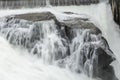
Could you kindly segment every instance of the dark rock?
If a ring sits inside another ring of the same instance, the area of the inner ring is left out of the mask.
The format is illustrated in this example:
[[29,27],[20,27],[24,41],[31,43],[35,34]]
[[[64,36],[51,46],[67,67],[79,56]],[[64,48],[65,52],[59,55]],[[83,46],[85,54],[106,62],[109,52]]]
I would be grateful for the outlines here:
[[[110,65],[113,60],[114,62],[115,58],[112,58],[114,57],[110,55],[106,52],[107,51],[103,49],[99,46],[97,49],[96,45],[92,44],[86,44],[88,45],[83,44],[83,46],[80,51],[79,64],[83,69],[84,67],[84,72],[89,76],[91,76],[96,77],[99,72],[99,69],[101,69]],[[93,70],[94,71],[90,72],[90,66],[92,66]]]
[[15,19],[22,19],[35,22],[38,21],[51,20],[52,19],[56,21],[56,17],[50,12],[43,12],[39,13],[29,13],[25,14],[17,15],[14,16]]
[[[88,20],[90,19],[75,18],[61,22],[57,20],[56,16],[50,12],[44,12],[40,13],[30,13],[26,14],[16,15],[12,17],[6,17],[5,20],[6,25],[2,26],[1,31],[2,34],[5,35],[6,39],[8,39],[11,44],[18,45],[26,48],[31,52],[41,57],[42,57],[42,49],[47,50],[49,53],[48,58],[49,56],[49,61],[53,61],[57,62],[58,65],[62,67],[69,66],[70,69],[78,73],[83,72],[89,76],[92,77],[103,77],[102,73],[106,73],[103,71],[101,71],[105,68],[109,67],[110,63],[115,59],[113,52],[111,51],[109,46],[105,38],[103,36],[102,38],[102,33],[93,23]],[[54,34],[58,39],[54,41],[54,40],[53,36],[51,39],[50,33]],[[45,29],[46,25],[44,27],[43,24],[48,24],[47,25],[47,29],[46,27]],[[110,74],[113,74],[113,71],[110,71]],[[105,77],[103,80],[107,80]],[[47,40],[47,43],[44,41]],[[48,35],[48,37],[45,36]],[[54,48],[55,50],[52,49]],[[108,76],[110,75],[105,75]]]
[[98,57],[98,68],[102,68],[108,66],[113,60],[114,62],[114,58],[108,54],[101,48],[97,48],[95,53]]
[[[63,22],[60,23],[65,26],[65,31],[67,36],[70,40],[71,41],[75,36],[76,38],[76,30],[77,30],[80,29],[78,30],[84,29],[88,29],[90,34],[95,34],[96,35],[103,34],[101,32],[93,23],[89,22],[87,21],[89,20],[86,21],[80,18],[79,19],[77,18],[71,20],[67,20]],[[87,36],[87,35],[86,34],[86,36]]]
[[118,80],[115,74],[114,70],[112,66],[109,66],[99,69],[98,77],[99,77],[103,80]]
[[[85,21],[83,19],[80,18],[75,18],[71,20],[67,20],[62,23],[69,28],[76,28],[76,29],[90,29],[90,32],[91,34],[95,34],[97,35],[101,33],[100,29],[97,28],[93,23],[90,22],[89,20]],[[88,22],[89,21],[89,22]]]
[[109,0],[109,2],[111,6],[112,11],[114,19],[114,20],[119,26],[120,29],[120,0]]
[[[80,51],[79,53],[79,57],[77,52],[75,55],[77,55],[79,59],[77,66],[78,65],[81,67],[76,69],[78,71],[84,69],[83,72],[89,76],[94,77],[98,77],[99,73],[99,70],[110,65],[113,60],[114,62],[115,58],[113,52],[111,51],[109,46],[105,38],[103,36],[102,38],[102,33],[94,24],[89,21],[85,21],[81,19],[74,19],[72,20],[68,20],[67,22],[67,20],[61,23],[65,26],[65,28],[66,36],[68,37],[72,45],[73,43],[73,41],[76,37],[81,36],[83,37],[80,39],[83,39],[82,42],[79,43],[79,41],[75,44],[74,42],[74,47],[73,52],[75,52],[79,50]],[[81,45],[80,44],[82,44],[82,48],[80,49],[77,47]],[[97,42],[100,41],[100,43],[94,43],[94,44],[91,42]],[[79,32],[79,36],[78,34],[77,32]],[[72,66],[71,64],[70,68]],[[70,54],[72,54],[71,52]]]
[[[75,14],[75,13],[72,12],[64,12],[65,14]],[[76,14],[77,14],[77,13]]]

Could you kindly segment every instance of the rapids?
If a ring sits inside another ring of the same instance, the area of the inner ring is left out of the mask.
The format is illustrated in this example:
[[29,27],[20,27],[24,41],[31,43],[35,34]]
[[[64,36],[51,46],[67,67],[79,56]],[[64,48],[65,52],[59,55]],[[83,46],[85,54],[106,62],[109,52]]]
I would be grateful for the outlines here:
[[[39,79],[46,80],[62,80],[60,79],[67,80],[92,80],[83,74],[77,74],[73,72],[73,73],[66,68],[67,69],[62,69],[58,67],[55,65],[50,65],[46,64],[46,62],[53,61],[54,58],[51,59],[50,55],[49,57],[49,53],[56,53],[60,51],[58,50],[54,50],[55,46],[51,46],[49,45],[54,44],[54,41],[59,43],[58,44],[60,45],[59,49],[60,49],[64,52],[60,52],[63,54],[61,55],[64,55],[66,51],[66,47],[62,46],[65,45],[60,41],[62,40],[61,36],[58,36],[56,29],[50,26],[45,25],[48,24],[50,24],[51,26],[51,22],[48,21],[47,23],[45,22],[40,23],[40,25],[43,25],[48,27],[44,27],[43,32],[46,30],[45,32],[48,32],[48,34],[45,34],[43,40],[39,43],[43,45],[36,45],[37,48],[41,47],[45,50],[42,50],[43,59],[40,59],[32,54],[29,54],[25,49],[21,49],[15,48],[16,47],[10,45],[6,40],[1,37],[0,38],[0,79],[3,80],[13,80],[17,79],[22,80],[41,80]],[[61,7],[43,8],[26,9],[10,10],[0,10],[0,17],[3,17],[9,15],[20,14],[24,13],[35,12],[50,11],[56,15],[57,17],[57,19],[62,20],[70,17],[60,12],[72,12],[80,14],[78,15],[70,15],[73,17],[89,17],[93,22],[96,26],[98,26],[101,31],[102,31],[103,35],[107,40],[111,48],[117,59],[117,62],[112,63],[111,65],[113,65],[115,69],[115,73],[118,79],[119,78],[120,80],[120,75],[119,70],[120,70],[117,64],[119,64],[120,60],[120,48],[120,38],[119,34],[118,25],[115,24],[112,17],[113,17],[112,14],[110,7],[110,5],[106,3],[100,3],[100,4],[85,6],[69,6]],[[20,31],[26,32],[26,30],[22,30],[20,29],[15,31],[17,34]],[[18,44],[19,42],[15,43],[17,42],[13,41],[14,44]],[[74,45],[75,44],[71,44],[71,49]],[[74,42],[76,42],[76,39],[74,39]],[[4,23],[0,23],[3,25],[4,25]],[[46,60],[44,64],[44,59]],[[48,29],[44,29],[46,28],[50,28]],[[50,30],[52,30],[52,34],[51,32]],[[78,39],[80,38],[78,37],[77,37]],[[43,42],[45,41],[46,43]],[[50,43],[52,44],[47,44]],[[53,55],[55,54],[50,54]],[[74,66],[77,67],[79,66]]]

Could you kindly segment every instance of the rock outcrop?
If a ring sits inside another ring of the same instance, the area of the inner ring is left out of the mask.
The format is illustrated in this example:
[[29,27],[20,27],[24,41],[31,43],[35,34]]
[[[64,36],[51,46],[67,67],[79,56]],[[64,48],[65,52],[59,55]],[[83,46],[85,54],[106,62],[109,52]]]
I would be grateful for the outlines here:
[[[113,53],[110,49],[108,44],[104,37],[102,36],[102,32],[91,22],[87,19],[73,18],[69,20],[70,19],[61,22],[57,19],[55,15],[49,12],[44,12],[42,13],[34,13],[18,15],[6,17],[0,20],[0,23],[2,23],[2,25],[0,25],[0,31],[2,35],[6,37],[7,40],[12,44],[16,46],[24,47],[24,48],[28,49],[29,52],[34,54],[38,56],[44,60],[44,61],[49,63],[52,64],[56,64],[61,67],[68,67],[73,71],[78,73],[82,72],[91,77],[99,77],[103,79],[104,80],[110,80],[102,77],[105,77],[100,73],[104,73],[104,69],[110,66],[110,63],[115,60],[114,54]],[[111,74],[114,74],[114,71],[111,71],[110,75]],[[108,72],[107,74],[104,75],[108,76],[110,74]]]
[[109,2],[111,6],[112,11],[114,19],[114,20],[120,27],[120,0],[109,0]]

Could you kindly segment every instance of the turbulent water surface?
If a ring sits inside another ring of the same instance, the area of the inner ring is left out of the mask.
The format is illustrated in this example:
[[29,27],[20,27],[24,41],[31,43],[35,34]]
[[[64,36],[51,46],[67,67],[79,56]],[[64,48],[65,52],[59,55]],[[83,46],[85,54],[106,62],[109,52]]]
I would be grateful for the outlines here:
[[34,80],[32,79],[37,80],[62,80],[60,79],[65,80],[85,80],[83,79],[89,80],[89,78],[85,77],[87,76],[80,74],[82,75],[74,74],[76,73],[71,73],[69,70],[61,69],[55,66],[51,66],[43,63],[41,60],[36,57],[32,55],[27,54],[27,51],[23,51],[22,49],[22,51],[16,48],[16,49],[10,45],[9,44],[6,40],[0,37],[0,45],[1,43],[0,48],[0,79],[3,80],[17,80],[15,79],[22,80]]
[[[39,43],[41,44],[35,46],[43,49],[42,51],[43,59],[39,58],[36,56],[26,51],[26,49],[16,48],[14,47],[16,46],[11,46],[6,40],[1,37],[0,38],[0,79],[3,80],[34,80],[62,80],[60,79],[67,80],[92,80],[83,74],[77,74],[71,71],[67,68],[63,69],[64,68],[60,68],[55,65],[50,65],[45,62],[51,62],[53,58],[52,59],[50,55],[56,55],[50,53],[58,53],[59,51],[60,50],[63,56],[66,51],[66,47],[64,47],[64,44],[60,41],[63,40],[60,35],[59,37],[56,30],[56,28],[53,24],[55,23],[50,21],[46,22],[42,21],[44,22],[37,23],[35,24],[40,24],[41,26],[45,26],[47,27],[42,27],[41,32],[43,32],[44,33],[43,38]],[[97,5],[83,6],[71,6],[46,8],[25,9],[11,10],[0,10],[0,17],[17,14],[28,13],[35,12],[50,11],[56,15],[58,20],[63,21],[61,20],[66,20],[67,18],[74,17],[89,17],[93,23],[100,28],[104,36],[107,40],[109,44],[117,59],[118,60],[110,65],[115,65],[117,66],[114,66],[115,72],[116,75],[118,79],[120,79],[119,66],[120,58],[119,60],[120,54],[119,55],[120,51],[120,39],[119,30],[117,30],[117,26],[118,27],[114,22],[112,18],[112,14],[109,5],[105,3],[101,3]],[[27,30],[21,30],[20,28],[17,30],[13,30],[14,34],[11,30],[11,35],[12,33],[15,38],[14,33],[18,34],[19,34],[19,30],[20,31],[29,35],[31,29],[32,31],[33,27],[31,27],[29,31]],[[75,14],[69,15],[67,15],[60,12],[71,12],[78,13],[78,15],[73,15]],[[55,50],[58,49],[53,45],[51,45],[55,43],[53,42],[57,42],[59,46],[59,50]],[[18,42],[16,42],[11,40],[12,38],[10,38],[7,40],[12,42],[10,43],[17,44],[21,44]],[[74,40],[74,42],[82,37],[81,35],[80,37],[76,37]],[[73,49],[72,46],[74,46],[74,44],[71,44],[71,48]],[[5,24],[1,22],[1,26]],[[84,32],[80,31],[78,31],[82,34]],[[11,26],[14,28],[15,25]],[[26,37],[30,37],[30,36],[24,36]]]

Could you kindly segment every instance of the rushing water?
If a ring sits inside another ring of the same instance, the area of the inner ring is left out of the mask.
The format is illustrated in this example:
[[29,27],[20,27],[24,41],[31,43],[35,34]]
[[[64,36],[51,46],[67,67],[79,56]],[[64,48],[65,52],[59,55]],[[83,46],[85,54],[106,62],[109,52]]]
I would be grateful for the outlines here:
[[[16,21],[10,22],[14,24],[11,24],[5,31],[4,29],[0,32],[3,32],[10,43],[14,44],[15,45],[21,45],[25,47],[28,47],[29,41],[26,40],[25,44],[22,44],[21,42],[24,37],[24,39],[29,38],[40,38],[40,41],[35,41],[35,43],[38,42],[37,43],[33,48],[32,52],[34,53],[34,51],[36,48],[39,54],[38,55],[38,56],[42,56],[42,60],[35,56],[31,54],[31,55],[26,51],[24,49],[20,50],[14,48],[7,43],[4,39],[0,37],[0,58],[0,79],[3,80],[12,80],[16,79],[23,80],[40,80],[38,79],[47,80],[62,80],[60,79],[67,80],[90,80],[85,75],[81,74],[76,74],[71,72],[67,69],[62,69],[55,66],[56,65],[52,66],[48,65],[48,63],[52,64],[51,63],[55,62],[53,61],[60,58],[55,55],[58,53],[62,53],[59,55],[63,58],[66,54],[67,48],[63,42],[64,42],[68,43],[60,36],[59,37],[58,31],[57,31],[53,21],[48,21],[44,22],[44,21],[33,24],[30,21],[28,24],[25,20],[21,21],[19,25],[14,23],[18,22]],[[112,17],[112,15],[107,13],[111,13],[110,8],[110,6],[105,4],[101,4],[99,5],[87,6],[77,7],[77,10],[76,7],[77,6],[67,7],[63,9],[63,7],[55,7],[53,12],[57,11],[70,11],[81,14],[86,14],[90,16],[91,16],[92,19],[96,20],[95,24],[102,30],[104,36],[105,36],[109,43],[111,48],[116,56],[118,61],[120,62],[119,57],[119,48],[120,44],[119,43],[120,39],[119,38],[118,33],[115,29],[114,25],[117,26],[113,21],[111,17]],[[76,31],[76,33],[77,37],[73,39],[73,44],[70,45],[71,49],[71,53],[74,53],[70,60],[72,60],[70,65],[73,64],[72,67],[74,69],[78,69],[76,68],[81,67],[76,63],[80,63],[78,59],[79,59],[79,50],[76,49],[79,47],[80,49],[82,44],[80,44],[79,43],[80,40],[80,42],[81,43],[84,40],[82,40],[86,33],[86,30],[80,30]],[[40,10],[28,10],[29,13],[34,11],[35,12]],[[6,11],[2,11],[4,12],[1,12],[1,16],[4,16]],[[34,26],[36,25],[40,25],[38,29],[35,29]],[[12,13],[8,14],[7,12],[7,15],[13,14],[14,11],[10,10],[12,11],[7,11]],[[118,72],[114,72],[117,74],[117,78],[119,75],[119,71],[117,68],[116,71],[118,70]],[[21,27],[25,25],[26,25],[27,24],[27,25],[24,30]],[[92,35],[93,38],[94,36],[94,40],[98,39],[96,36]],[[18,13],[22,13],[21,11],[17,10],[14,12],[18,11]],[[34,35],[40,34],[40,36],[36,36]],[[90,62],[88,61],[90,60],[86,61],[86,64]],[[98,13],[96,15],[96,11],[97,9]],[[60,15],[57,13],[55,13],[55,15]],[[64,18],[60,16],[57,17],[60,18]],[[89,70],[92,70],[92,67],[90,63],[91,69]],[[38,33],[34,33],[35,30]],[[4,23],[0,23],[3,25],[4,25]],[[74,46],[76,46],[74,51]],[[42,61],[46,62],[44,64]],[[9,27],[11,27],[12,26],[11,30]],[[111,31],[114,31],[112,34]],[[79,44],[79,45],[77,45],[75,43]],[[95,43],[93,44],[97,44],[99,43]],[[25,23],[27,23],[26,24],[22,24]],[[40,30],[40,32],[37,31]],[[20,37],[21,35],[22,37],[22,38]],[[75,63],[75,64],[72,63],[76,62]],[[79,13],[78,11],[79,8]],[[25,10],[26,11],[27,13],[27,10]],[[73,55],[76,54],[78,55]],[[77,56],[78,56],[78,57],[74,57]],[[102,10],[101,8],[102,6]],[[109,21],[108,19],[109,17]],[[110,29],[109,27],[110,25]],[[42,40],[41,38],[42,36]],[[115,39],[115,43],[114,41]],[[47,62],[48,62],[47,64],[46,63]]]
[[[61,69],[55,66],[59,61],[56,60],[61,60],[65,57],[68,56],[67,51],[68,46],[66,41],[65,39],[61,37],[53,20],[43,21],[33,23],[25,20],[14,20],[10,21],[10,25],[8,22],[8,26],[4,26],[7,24],[3,23],[7,21],[4,18],[0,20],[1,25],[0,30],[4,37],[6,37],[11,44],[24,48],[25,49],[20,50],[15,49],[15,47],[10,46],[4,39],[0,37],[1,47],[0,45],[1,53],[0,51],[1,59],[0,58],[1,63],[0,66],[1,64],[0,70],[1,70],[0,74],[1,74],[0,78],[3,80],[5,80],[9,79],[10,80],[17,79],[24,80],[22,79],[29,80],[34,80],[32,79],[39,80],[39,79],[46,80],[62,80],[60,79],[69,80],[69,79],[73,80],[77,79],[78,80],[84,80],[84,79],[88,80],[91,78],[87,78],[85,75],[81,74],[76,74],[73,69],[73,74],[67,67],[65,69]],[[78,60],[79,58],[74,60],[73,57],[74,58],[78,58],[76,54],[80,54],[75,52],[76,57],[72,56],[70,57],[72,58],[68,59],[68,62],[72,68],[77,70],[78,69]],[[86,33],[86,31],[82,30],[80,31],[76,31],[80,33],[81,39]],[[32,54],[27,54],[30,52],[25,51],[26,47]],[[73,43],[72,45],[74,46],[77,45]],[[74,61],[75,61],[76,64],[74,66]],[[49,64],[54,64],[50,66]],[[71,50],[72,52],[73,53],[73,50]],[[64,66],[64,64],[61,65]]]
[[[44,63],[49,68],[50,64],[54,65],[53,67],[56,65],[61,67],[64,68],[69,71],[69,69],[75,74],[75,72],[79,73],[81,72],[91,77],[93,73],[97,67],[97,56],[95,53],[97,46],[104,47],[105,47],[106,43],[105,45],[101,44],[104,43],[101,38],[103,36],[99,35],[100,36],[92,34],[89,33],[89,29],[74,29],[72,30],[74,37],[70,44],[65,38],[61,36],[61,33],[59,28],[55,23],[53,20],[43,21],[33,22],[24,20],[14,19],[10,20],[6,25],[6,18],[1,18],[0,20],[1,26],[0,24],[0,29],[1,35],[6,38],[9,42],[10,43],[15,46],[18,46],[24,49],[21,50],[29,49],[28,50],[34,58],[34,54],[37,58],[37,60],[35,61],[39,62],[40,65],[45,66],[42,64]],[[15,59],[13,57],[17,58],[18,57],[18,53],[20,57],[20,52],[19,50],[16,54],[17,56],[14,56],[14,55],[16,51],[15,51],[12,57],[11,57],[9,55],[12,55],[12,53],[11,51],[8,55],[10,58],[10,65],[5,65],[8,63],[1,62],[4,63],[0,65],[12,66],[9,68],[13,67],[17,67],[14,65],[20,66],[19,65],[15,63],[20,63],[20,62],[13,61]],[[44,72],[44,71],[43,69],[42,71],[41,66],[35,64],[35,67],[36,66],[41,68],[38,68],[36,69],[39,71]],[[23,67],[28,67],[29,65],[23,65],[25,64],[21,62],[22,68]],[[15,73],[18,73],[17,76],[20,73],[15,70]],[[25,62],[28,63],[30,62],[26,62],[26,58],[25,61],[24,60],[21,60]],[[107,45],[106,50],[108,50],[108,46]],[[7,52],[3,52],[6,53],[6,57],[7,57]],[[12,62],[11,64],[11,58],[13,59]],[[34,65],[32,62],[30,65]],[[80,76],[82,74],[76,74]],[[5,71],[6,73],[6,69],[5,67]],[[72,37],[72,36],[73,35],[69,36]],[[9,49],[9,48],[10,47],[6,48]],[[11,47],[10,51],[12,49]],[[20,58],[16,59],[19,60],[19,59]],[[14,72],[12,74],[14,75]],[[46,77],[49,78],[49,77],[50,76]],[[81,79],[81,78],[82,77],[78,78]],[[2,53],[1,54],[3,57]],[[25,55],[24,53],[24,55],[23,58]]]
[[[74,72],[78,72],[78,73],[82,72],[88,75],[88,76],[92,76],[93,72],[93,68],[94,68],[94,72],[97,68],[97,64],[98,66],[97,59],[97,55],[95,54],[97,46],[98,48],[99,46],[104,48],[105,47],[107,51],[109,51],[108,48],[107,44],[103,45],[104,42],[101,37],[103,36],[99,35],[90,34],[90,30],[88,29],[74,29],[70,32],[72,32],[72,35],[68,34],[69,36],[74,38],[71,41],[67,39],[61,35],[61,29],[57,26],[53,20],[43,21],[36,22],[32,22],[24,20],[14,19],[10,21],[6,24],[6,20],[2,19],[1,19],[0,23],[4,25],[1,25],[1,29],[0,31],[3,36],[12,44],[16,46],[19,46],[23,48],[28,49],[29,52],[36,55],[43,60],[44,63],[52,64],[56,64],[60,66],[60,67],[69,68]],[[111,55],[111,52],[107,53],[107,54]],[[63,31],[62,34],[64,35]],[[76,36],[73,36],[74,35]]]
[[28,53],[28,52],[24,50],[21,50],[11,46],[6,40],[0,37],[0,45],[1,43],[0,48],[0,79],[3,80],[31,80],[35,79],[34,80],[62,80],[60,79],[65,80],[89,80],[89,78],[88,78],[84,75],[83,74],[79,75],[74,73],[71,73],[69,70],[65,69],[61,69],[55,66],[51,66],[43,63],[41,60],[34,56],[26,53]]
[[47,5],[48,7],[48,5],[57,6],[62,6],[65,5],[63,6],[72,5],[79,5],[83,4],[81,5],[87,4],[85,5],[93,3],[94,4],[99,2],[99,0],[4,0],[2,1],[0,0],[0,8],[11,8],[9,9],[13,8],[11,9],[21,8],[28,7],[26,8],[37,7],[43,7]]

